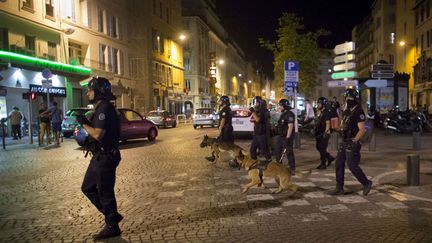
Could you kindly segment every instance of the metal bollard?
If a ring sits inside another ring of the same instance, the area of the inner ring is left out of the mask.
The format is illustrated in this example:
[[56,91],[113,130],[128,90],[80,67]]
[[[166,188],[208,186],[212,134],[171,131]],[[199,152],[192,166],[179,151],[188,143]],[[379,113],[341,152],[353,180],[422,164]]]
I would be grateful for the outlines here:
[[376,150],[376,138],[375,133],[373,133],[371,139],[369,143],[369,151],[375,152]]
[[413,132],[413,150],[420,150],[421,148],[421,137],[420,132]]
[[298,132],[293,135],[295,135],[294,140],[294,148],[299,149],[300,149],[301,145],[300,140],[300,132]]
[[420,174],[420,167],[419,169],[420,163],[420,159],[419,155],[415,154],[409,154],[407,157],[407,175],[406,173],[407,181],[407,185],[412,186],[419,186]]
[[331,150],[336,151],[338,150],[338,146],[339,142],[338,143],[339,137],[339,133],[335,132],[334,131],[331,135],[331,140],[330,142],[331,146]]

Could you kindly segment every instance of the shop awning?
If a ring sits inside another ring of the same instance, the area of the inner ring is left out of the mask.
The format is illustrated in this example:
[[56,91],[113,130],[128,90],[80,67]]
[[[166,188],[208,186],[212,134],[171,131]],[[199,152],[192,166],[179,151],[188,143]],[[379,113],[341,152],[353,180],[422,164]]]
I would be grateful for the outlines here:
[[90,76],[92,72],[90,68],[82,66],[76,66],[52,61],[33,57],[6,51],[0,50],[0,63],[9,63],[13,66],[27,69],[37,71],[41,71],[44,69],[50,69],[52,73],[67,77],[74,77],[85,78]]

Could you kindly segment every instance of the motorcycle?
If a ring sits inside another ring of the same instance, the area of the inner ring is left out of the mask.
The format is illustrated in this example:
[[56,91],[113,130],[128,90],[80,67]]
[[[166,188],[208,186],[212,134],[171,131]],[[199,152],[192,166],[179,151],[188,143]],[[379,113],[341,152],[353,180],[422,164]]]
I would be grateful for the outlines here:
[[407,133],[418,132],[422,133],[423,131],[422,122],[420,117],[418,114],[410,112],[402,112],[396,109],[390,111],[388,116],[384,121],[384,127],[387,132],[392,133]]

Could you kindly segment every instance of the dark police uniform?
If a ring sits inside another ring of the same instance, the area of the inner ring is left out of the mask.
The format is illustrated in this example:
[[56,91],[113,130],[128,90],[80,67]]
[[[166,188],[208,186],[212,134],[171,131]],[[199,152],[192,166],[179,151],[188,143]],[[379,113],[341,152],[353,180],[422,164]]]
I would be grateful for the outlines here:
[[114,191],[116,169],[121,159],[119,148],[120,121],[118,113],[112,104],[106,100],[102,100],[97,106],[95,111],[91,120],[92,127],[105,130],[105,134],[100,141],[95,141],[97,144],[91,160],[85,175],[82,186],[82,191],[90,200],[94,204],[96,208],[104,214],[106,223],[111,226],[117,226],[120,219],[117,210],[117,206]]
[[260,155],[265,157],[268,160],[272,159],[269,150],[268,131],[269,133],[268,128],[269,127],[267,123],[270,122],[270,116],[269,112],[265,109],[260,108],[262,109],[256,112],[257,117],[260,117],[259,122],[255,121],[254,124],[254,134],[250,149],[250,155],[252,159],[256,160],[257,158],[257,150],[259,147]]
[[288,124],[294,124],[295,117],[294,113],[289,110],[285,110],[280,116],[276,126],[276,135],[277,133],[275,149],[277,163],[281,160],[283,151],[286,147],[286,154],[288,161],[289,167],[293,172],[295,169],[295,159],[293,150],[294,130],[289,138],[286,137],[288,132]]
[[220,121],[222,118],[226,118],[225,119],[224,127],[223,127],[219,138],[221,142],[222,141],[227,142],[234,143],[234,138],[232,122],[232,114],[231,109],[229,105],[225,105],[220,111]]
[[333,116],[337,118],[337,114],[331,114],[331,110],[327,108],[325,108],[322,110],[317,112],[317,116],[315,122],[315,128],[316,148],[319,152],[320,153],[320,157],[321,165],[326,165],[327,160],[328,161],[330,162],[334,160],[334,159],[327,151],[328,144],[330,136],[330,134],[325,133],[326,129],[326,122],[330,122],[330,120]]
[[352,140],[355,137],[359,130],[358,125],[359,122],[365,122],[365,114],[359,104],[352,111],[348,108],[343,112],[342,127],[341,133],[342,133],[343,142],[339,146],[338,152],[336,160],[336,181],[339,186],[343,187],[344,183],[345,161],[347,161],[348,167],[352,173],[363,186],[366,186],[370,182],[362,170],[359,166],[361,145],[360,143],[353,143]]

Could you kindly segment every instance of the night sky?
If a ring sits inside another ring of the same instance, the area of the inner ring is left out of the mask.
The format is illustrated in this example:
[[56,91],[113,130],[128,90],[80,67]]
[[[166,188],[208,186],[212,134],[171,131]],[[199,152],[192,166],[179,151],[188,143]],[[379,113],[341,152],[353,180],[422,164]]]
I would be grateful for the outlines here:
[[310,31],[322,28],[329,30],[332,34],[319,40],[320,47],[333,49],[336,44],[351,40],[351,32],[353,27],[361,22],[363,18],[369,14],[373,0],[356,0],[352,1],[344,0],[331,0],[323,1],[301,0],[216,0],[217,13],[220,18],[223,25],[228,32],[230,37],[237,42],[246,54],[247,60],[258,60],[259,64],[263,67],[266,74],[272,77],[273,66],[272,62],[273,58],[271,52],[259,47],[258,38],[263,37],[270,40],[276,40],[276,29],[278,25],[277,19],[281,16],[283,12],[295,12],[299,17],[303,17],[306,29]]

